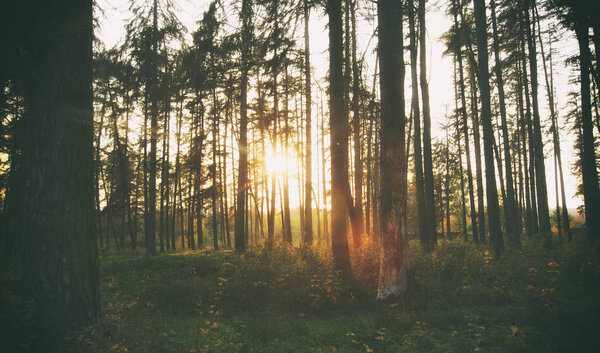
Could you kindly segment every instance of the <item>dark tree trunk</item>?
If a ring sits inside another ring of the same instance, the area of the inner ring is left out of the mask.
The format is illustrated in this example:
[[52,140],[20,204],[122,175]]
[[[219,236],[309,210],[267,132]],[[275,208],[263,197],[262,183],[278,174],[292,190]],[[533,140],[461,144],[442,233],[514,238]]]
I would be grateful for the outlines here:
[[[465,154],[467,161],[467,171],[469,194],[471,223],[472,227],[473,239],[475,243],[479,242],[477,223],[477,216],[474,195],[474,189],[472,173],[471,158],[469,137],[465,86],[462,50],[462,43],[459,43],[459,47],[456,52],[456,59],[458,64],[459,76],[460,98],[461,106],[460,111],[462,115],[462,121],[463,133],[465,141]],[[454,25],[457,30],[459,28],[458,17],[458,8],[456,4],[456,0],[453,0],[452,4],[454,21]]]
[[158,106],[157,67],[158,47],[157,0],[154,0],[153,9],[152,48],[152,52],[150,62],[150,75],[148,85],[150,104],[150,148],[148,168],[148,211],[146,215],[146,223],[147,227],[145,231],[146,251],[147,255],[156,255],[156,188],[157,166],[157,149],[158,127]]
[[429,237],[427,222],[427,212],[425,206],[425,197],[423,171],[423,165],[421,135],[421,115],[419,103],[419,85],[417,67],[417,57],[418,53],[417,42],[417,29],[415,23],[414,2],[411,0],[408,6],[408,11],[407,15],[409,23],[410,37],[411,86],[412,84],[411,107],[414,123],[414,135],[413,144],[414,156],[415,191],[417,210],[418,226],[420,242],[424,249],[431,251]]
[[251,22],[252,18],[252,9],[250,0],[242,0],[242,7],[240,15],[242,24],[241,61],[240,100],[240,134],[238,146],[239,159],[238,162],[238,188],[236,198],[237,205],[235,216],[235,224],[234,247],[237,252],[242,252],[246,250],[246,245],[244,227],[244,220],[249,216],[245,213],[248,184],[248,150],[247,127],[248,123],[247,110],[247,95],[248,75],[249,67],[248,63],[252,32]]
[[350,9],[352,26],[351,29],[352,44],[351,48],[352,62],[352,83],[353,81],[352,94],[353,126],[354,154],[354,211],[356,218],[353,225],[354,232],[358,232],[358,238],[355,236],[359,241],[354,244],[357,249],[360,246],[362,233],[364,229],[363,214],[363,194],[363,168],[361,144],[361,133],[360,135],[361,126],[359,98],[360,94],[360,81],[361,79],[358,66],[357,57],[356,13],[355,9],[356,5],[355,1],[350,1]]
[[511,246],[516,249],[520,249],[520,232],[517,225],[518,214],[516,205],[514,188],[513,184],[512,167],[512,161],[510,151],[510,137],[508,132],[506,106],[505,100],[504,85],[502,70],[502,61],[500,57],[500,46],[497,27],[495,5],[495,1],[491,0],[490,6],[491,6],[494,54],[496,63],[495,67],[496,81],[498,89],[498,93],[501,123],[501,127],[504,143],[504,159],[505,169],[506,197],[504,207],[505,228],[508,240],[511,242]]
[[344,82],[342,72],[343,60],[342,17],[341,0],[327,0],[327,10],[329,22],[329,45],[330,57],[329,61],[330,99],[330,109],[331,173],[331,196],[332,200],[331,215],[332,249],[335,264],[347,278],[351,277],[351,270],[347,235],[346,218],[347,214],[346,201],[346,193],[348,182],[348,125],[346,109],[344,98]]
[[546,178],[541,126],[540,119],[538,99],[537,59],[535,33],[532,33],[531,23],[529,13],[535,0],[529,0],[527,3],[528,6],[524,9],[527,40],[529,57],[531,84],[531,91],[533,114],[533,143],[535,155],[534,161],[535,166],[537,205],[540,231],[544,234],[545,242],[545,246],[550,247],[552,246],[551,230],[550,225]]
[[435,203],[433,173],[432,151],[431,142],[431,118],[429,96],[429,88],[427,80],[426,61],[426,45],[425,0],[419,0],[419,31],[420,43],[419,47],[420,55],[420,82],[423,106],[423,162],[425,203],[424,204],[428,218],[427,227],[429,249],[434,249],[437,242]]
[[590,65],[591,55],[589,47],[588,30],[589,25],[586,20],[586,13],[587,9],[578,6],[574,9],[577,19],[575,30],[579,47],[580,72],[582,121],[582,125],[583,146],[581,159],[582,161],[582,168],[583,190],[586,226],[591,237],[600,235],[600,219],[598,216],[598,210],[600,210],[600,191],[598,181],[598,174],[596,164],[595,146],[594,142],[592,116],[591,112],[590,73],[589,69]]
[[481,119],[483,127],[484,153],[487,204],[491,246],[495,254],[498,255],[502,252],[504,248],[500,225],[500,216],[495,174],[494,157],[493,152],[494,138],[491,117],[490,94],[488,64],[487,31],[485,4],[485,0],[473,0],[474,4],[474,13],[476,29],[478,62],[478,74],[481,102]]
[[23,198],[22,255],[23,265],[21,287],[24,327],[22,333],[25,337],[31,351],[46,351],[53,348],[50,343],[66,330],[93,323],[99,318],[100,310],[96,215],[94,207],[94,167],[92,85],[92,49],[93,27],[92,1],[31,2],[27,16],[32,20],[24,36],[24,52],[30,65],[24,78],[24,99],[26,111],[23,121],[22,167],[24,180]]
[[310,246],[313,242],[312,221],[312,121],[311,110],[312,106],[311,93],[311,80],[309,26],[310,5],[307,0],[304,0],[304,47],[305,55],[304,59],[305,75],[306,123],[306,151],[305,168],[306,172],[305,181],[304,217],[303,242]]

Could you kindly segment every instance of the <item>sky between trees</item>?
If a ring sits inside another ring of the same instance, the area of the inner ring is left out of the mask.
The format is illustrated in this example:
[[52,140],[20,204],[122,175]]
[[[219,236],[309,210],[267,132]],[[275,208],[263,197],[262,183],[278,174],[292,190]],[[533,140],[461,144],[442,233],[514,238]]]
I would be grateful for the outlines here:
[[[440,126],[452,112],[454,108],[454,97],[452,77],[452,55],[444,55],[445,46],[440,37],[452,26],[452,18],[444,12],[447,5],[443,0],[428,1],[427,12],[427,37],[429,88],[431,97],[432,133],[434,137],[442,137],[444,133]],[[565,124],[563,112],[568,99],[567,93],[578,88],[569,82],[573,76],[573,69],[565,64],[565,59],[577,53],[577,44],[572,32],[559,28],[561,38],[553,47],[553,60],[556,66],[554,76],[556,93],[555,100],[559,113],[559,119],[562,156],[565,169],[564,173],[567,205],[571,212],[583,203],[582,198],[575,196],[577,179],[571,172],[572,165],[575,161],[575,152],[573,148],[574,136],[572,132]],[[98,0],[94,12],[99,24],[94,33],[107,49],[122,44],[125,37],[125,26],[131,17],[130,0]],[[311,11],[310,26],[311,63],[313,68],[313,77],[317,79],[322,86],[327,87],[325,80],[328,66],[328,51],[327,19],[323,9]],[[363,7],[358,9],[357,37],[359,54],[365,54],[366,68],[368,75],[373,76],[377,41],[375,21],[365,21],[365,14],[375,16],[375,4],[367,8]],[[210,0],[176,0],[174,12],[186,28],[185,39],[188,45],[191,41],[191,33],[197,28],[197,24],[210,4]],[[543,120],[549,116],[546,94],[540,94],[540,111]],[[554,178],[549,177],[547,181],[548,199],[553,201],[556,197]],[[550,156],[552,150],[550,133],[543,135],[546,157]],[[554,163],[547,162],[545,175],[554,176]],[[298,194],[290,193],[290,202],[292,207],[299,205]],[[410,104],[410,80],[405,82],[407,108]],[[237,14],[228,14],[230,25],[239,26]],[[299,23],[294,37],[299,42],[303,40],[303,33]],[[282,157],[267,157],[267,164],[281,162]],[[289,185],[294,191],[297,187],[297,180],[292,178]],[[545,83],[540,79],[540,92],[545,92]],[[317,178],[316,159],[313,178]],[[292,173],[297,173],[297,169],[289,168]],[[295,156],[289,156],[288,160],[295,160]],[[405,59],[408,65],[408,54]]]

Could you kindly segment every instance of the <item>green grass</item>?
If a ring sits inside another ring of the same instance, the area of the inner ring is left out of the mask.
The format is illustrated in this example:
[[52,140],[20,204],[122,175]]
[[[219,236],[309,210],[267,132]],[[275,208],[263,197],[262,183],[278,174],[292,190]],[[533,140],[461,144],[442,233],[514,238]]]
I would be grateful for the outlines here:
[[[103,318],[98,325],[81,331],[62,344],[64,352],[433,352],[600,352],[600,270],[597,253],[582,245],[562,246],[549,252],[536,244],[526,243],[520,253],[509,253],[498,259],[492,259],[487,249],[456,241],[442,243],[433,255],[421,252],[418,245],[411,243],[409,291],[400,298],[383,303],[375,302],[378,251],[370,244],[354,260],[355,279],[351,284],[340,281],[329,257],[306,249],[293,249],[276,246],[250,251],[241,257],[229,252],[162,255],[151,258],[134,255],[107,256],[101,259],[101,286]],[[15,318],[18,299],[14,294],[18,286],[17,268],[9,267],[1,277],[0,303],[4,315]],[[11,330],[3,323],[4,335]]]

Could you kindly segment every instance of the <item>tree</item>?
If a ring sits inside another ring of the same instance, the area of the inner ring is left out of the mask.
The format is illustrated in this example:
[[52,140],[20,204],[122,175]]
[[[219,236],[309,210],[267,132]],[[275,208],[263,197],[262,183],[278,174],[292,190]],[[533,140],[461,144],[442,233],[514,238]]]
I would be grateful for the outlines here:
[[483,127],[484,151],[484,155],[486,186],[486,191],[490,237],[490,241],[495,254],[499,255],[504,249],[501,231],[499,209],[493,151],[494,139],[491,116],[490,93],[488,63],[487,28],[485,9],[485,0],[473,0],[474,4],[474,13],[476,29],[478,65],[478,78],[481,101],[481,119]]
[[525,18],[526,36],[528,51],[530,69],[531,85],[531,93],[533,116],[533,139],[532,143],[534,148],[535,177],[538,213],[540,231],[544,233],[545,237],[546,246],[552,247],[547,190],[542,135],[539,110],[538,97],[537,58],[536,42],[534,33],[535,27],[532,30],[529,12],[534,6],[535,0],[526,0],[524,10]]
[[379,51],[381,104],[380,161],[380,197],[381,207],[380,212],[381,244],[380,268],[377,298],[382,301],[390,296],[396,296],[407,290],[408,246],[406,223],[406,203],[407,197],[406,170],[406,159],[397,157],[405,155],[404,77],[402,13],[401,1],[391,0],[378,0],[377,5],[379,32]]
[[408,12],[407,16],[409,21],[410,39],[411,84],[412,86],[411,105],[411,109],[413,116],[414,126],[413,153],[415,181],[415,190],[419,234],[421,244],[424,248],[428,249],[430,245],[426,214],[424,182],[423,168],[422,145],[421,139],[422,135],[421,130],[421,115],[419,103],[419,85],[417,67],[417,57],[418,53],[417,36],[417,27],[415,23],[414,2],[411,0],[408,5]]
[[304,30],[304,59],[305,78],[306,122],[306,157],[305,162],[306,178],[305,182],[304,219],[303,242],[309,245],[313,243],[312,224],[312,126],[311,107],[312,103],[311,96],[311,84],[310,49],[309,27],[310,5],[308,0],[303,0]]
[[333,257],[336,265],[346,277],[350,277],[351,272],[346,223],[347,210],[346,205],[346,196],[348,181],[348,125],[345,101],[342,70],[343,60],[342,27],[342,17],[341,0],[327,0],[327,11],[329,22],[329,89],[331,157],[331,233]]
[[420,83],[423,106],[423,160],[425,208],[429,220],[427,224],[428,249],[433,249],[437,241],[436,226],[435,203],[432,159],[431,128],[431,118],[429,96],[429,86],[427,81],[426,60],[426,39],[425,6],[425,0],[419,0],[419,7],[418,11],[419,25],[420,77]]
[[[22,300],[26,317],[32,319],[27,324],[54,330],[92,323],[99,318],[100,309],[96,228],[94,205],[93,113],[92,104],[92,44],[93,34],[92,1],[62,1],[49,3],[31,2],[27,8],[28,26],[23,38],[25,54],[28,65],[23,81],[26,110],[22,140],[24,179],[23,236]],[[36,348],[41,351],[46,337],[39,337],[34,344],[43,345]]]
[[240,70],[241,74],[240,85],[240,136],[238,146],[239,155],[238,166],[238,186],[236,199],[235,228],[235,250],[242,253],[246,247],[244,224],[245,217],[249,217],[246,213],[246,200],[248,185],[248,150],[247,127],[248,123],[247,110],[247,94],[250,48],[252,37],[252,9],[251,0],[243,0],[240,14],[240,18],[242,23],[241,35],[241,65]]
[[495,67],[496,81],[498,89],[498,94],[501,122],[501,128],[503,136],[504,148],[505,180],[506,178],[506,196],[504,208],[505,218],[505,227],[508,238],[512,246],[516,249],[520,249],[520,234],[517,223],[518,215],[514,192],[512,169],[512,161],[510,151],[510,137],[508,132],[508,128],[505,98],[504,83],[502,68],[502,60],[500,56],[500,47],[496,17],[496,9],[495,1],[491,0],[492,27],[493,33],[493,47],[495,59]]

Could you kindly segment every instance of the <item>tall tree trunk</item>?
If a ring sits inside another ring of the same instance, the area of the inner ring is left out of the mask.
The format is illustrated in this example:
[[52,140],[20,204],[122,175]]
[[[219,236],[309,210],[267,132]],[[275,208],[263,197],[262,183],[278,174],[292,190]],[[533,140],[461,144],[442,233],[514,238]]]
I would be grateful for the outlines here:
[[238,145],[238,151],[239,155],[238,164],[238,188],[236,198],[237,205],[235,216],[235,224],[234,247],[237,252],[242,252],[246,250],[246,245],[244,227],[244,219],[249,217],[245,212],[248,185],[248,147],[247,128],[248,124],[247,109],[247,92],[249,64],[248,64],[252,32],[252,9],[250,0],[242,0],[242,7],[240,15],[242,24],[241,59],[240,101],[240,135]]
[[379,0],[377,4],[379,29],[379,50],[381,102],[381,123],[380,190],[381,208],[380,212],[381,232],[381,245],[380,268],[377,298],[383,300],[390,296],[396,296],[407,290],[408,244],[406,221],[406,203],[407,195],[406,172],[406,159],[397,157],[405,155],[404,75],[402,7],[400,1],[390,0]]
[[[283,229],[283,238],[288,244],[292,244],[291,216],[290,211],[289,186],[288,175],[289,166],[288,163],[289,152],[289,116],[288,112],[289,92],[289,86],[290,78],[288,74],[288,67],[286,62],[285,67],[285,80],[284,115],[284,164],[285,162],[283,173],[283,223],[282,221]],[[312,234],[312,223],[311,224],[311,236]],[[312,222],[312,216],[310,221]]]
[[596,164],[595,146],[594,142],[592,116],[591,112],[590,73],[590,65],[591,55],[589,46],[587,14],[588,10],[577,2],[575,2],[576,25],[575,30],[579,48],[580,74],[580,83],[582,122],[581,126],[583,139],[582,144],[582,168],[583,190],[585,212],[586,226],[590,236],[598,236],[600,233],[600,220],[597,213],[600,208],[600,190],[598,180],[598,174]]
[[[462,121],[463,133],[465,141],[465,156],[467,160],[467,171],[470,206],[470,211],[473,239],[475,243],[479,242],[477,223],[477,218],[474,195],[474,189],[472,172],[470,146],[469,137],[467,112],[466,99],[465,84],[462,51],[462,43],[459,43],[459,47],[455,54],[458,65],[459,77],[460,96],[461,106],[460,111],[462,115]],[[459,29],[458,16],[458,8],[456,4],[456,0],[452,0],[452,5],[455,29]]]
[[327,196],[328,192],[327,188],[326,177],[327,172],[326,165],[325,142],[325,117],[323,107],[323,99],[321,93],[321,157],[322,168],[323,202],[323,218],[324,230],[323,235],[324,239],[328,239],[328,227],[329,223],[328,218],[328,209]]
[[346,203],[346,193],[348,182],[348,125],[344,95],[344,82],[342,72],[343,61],[342,18],[341,0],[327,0],[327,10],[329,22],[329,45],[330,57],[329,61],[330,105],[331,177],[331,195],[332,201],[331,216],[332,250],[335,264],[342,272],[348,279],[351,275],[351,270],[347,235],[346,218],[347,214]]
[[490,243],[495,254],[498,255],[502,252],[504,248],[500,225],[500,216],[495,174],[494,158],[493,153],[494,138],[491,117],[490,94],[488,64],[487,31],[485,4],[485,0],[473,0],[474,4],[474,13],[476,29],[478,64],[478,73],[481,102],[481,119],[483,127],[485,171],[487,204],[490,235]]
[[[547,90],[547,95],[551,120],[551,127],[553,139],[553,143],[555,171],[555,190],[557,206],[557,225],[560,242],[562,242],[562,235],[563,227],[567,234],[568,241],[571,241],[571,237],[570,222],[566,205],[566,200],[565,195],[560,142],[560,137],[558,131],[558,118],[555,110],[553,76],[552,49],[552,40],[550,40],[549,57],[550,73],[546,63],[546,56],[544,52],[544,47],[541,35],[541,29],[539,17],[537,13],[537,8],[534,8],[535,12],[535,22],[538,27],[537,31],[542,57],[545,81]],[[558,190],[559,178],[562,202],[562,213],[559,201],[559,194]]]
[[418,44],[417,41],[417,29],[415,23],[414,2],[411,0],[408,6],[408,15],[410,35],[410,47],[411,79],[412,90],[411,99],[411,106],[414,122],[414,138],[413,142],[414,158],[414,166],[416,197],[418,227],[421,245],[425,249],[431,252],[427,222],[427,211],[425,207],[425,196],[423,174],[423,165],[421,135],[421,114],[419,104],[419,85],[417,67]]
[[518,215],[513,184],[512,167],[512,161],[510,151],[510,137],[508,132],[508,128],[504,88],[504,83],[502,71],[502,60],[500,56],[500,46],[497,27],[495,4],[495,0],[491,0],[491,7],[493,38],[493,44],[495,60],[495,67],[496,81],[498,89],[498,93],[501,123],[501,127],[504,143],[504,161],[505,169],[506,197],[504,207],[505,229],[509,240],[513,248],[520,249],[520,234],[517,223]]
[[[351,29],[352,45],[351,51],[352,59],[352,83],[353,81],[352,96],[353,124],[354,156],[354,208],[356,216],[355,227],[360,230],[360,234],[364,230],[363,213],[363,168],[361,144],[361,126],[359,98],[360,96],[360,83],[361,79],[357,59],[356,11],[356,1],[351,1],[350,7],[352,27]],[[355,240],[355,246],[359,245]]]
[[445,151],[446,167],[445,184],[446,198],[445,196],[446,206],[446,218],[447,238],[451,240],[451,229],[450,206],[450,174],[449,167],[450,163],[449,142],[448,129],[449,131],[449,125],[450,124],[446,123],[445,130],[446,134],[445,139],[446,140]]
[[536,188],[538,215],[540,231],[544,234],[545,242],[545,246],[551,247],[552,243],[547,192],[547,188],[541,126],[540,120],[538,100],[537,58],[535,34],[535,28],[532,29],[529,13],[536,0],[527,0],[527,6],[524,10],[525,14],[526,33],[527,37],[531,83],[531,91],[533,114],[533,143],[535,155],[534,159],[535,163]]
[[219,250],[218,235],[218,226],[217,207],[218,193],[219,187],[217,183],[217,151],[218,129],[217,97],[216,92],[216,87],[213,87],[212,93],[213,97],[213,108],[212,135],[212,171],[211,169],[212,177],[212,224],[213,250]]
[[306,145],[305,168],[306,172],[305,179],[304,219],[303,242],[310,246],[313,242],[312,225],[312,118],[311,114],[312,110],[311,84],[310,49],[309,27],[310,5],[308,0],[304,0],[303,9],[304,7],[304,48],[305,54],[304,58],[305,76],[306,123]]
[[429,96],[429,88],[427,80],[426,61],[426,37],[425,0],[419,0],[419,21],[420,31],[419,29],[420,44],[419,48],[420,54],[420,82],[423,106],[423,165],[424,179],[425,207],[429,220],[427,223],[428,229],[427,229],[429,244],[429,249],[435,248],[437,241],[435,206],[432,153],[431,140],[431,118]]
[[158,127],[158,89],[157,85],[158,75],[157,63],[158,51],[158,17],[157,0],[154,0],[153,7],[152,47],[152,53],[150,61],[150,76],[148,89],[150,97],[150,118],[151,122],[150,135],[150,150],[148,168],[148,211],[146,215],[147,219],[146,238],[146,255],[156,255],[156,197],[157,149]]
[[63,1],[54,2],[28,2],[30,25],[24,35],[24,53],[28,60],[23,92],[25,107],[22,142],[23,197],[22,256],[21,300],[25,325],[24,335],[31,351],[46,351],[56,347],[50,347],[51,337],[44,337],[40,332],[51,332],[55,334],[83,325],[93,324],[100,317],[100,304],[96,213],[94,209],[94,174],[92,64],[93,14],[91,1]]
[[[171,227],[172,241],[172,249],[175,250],[175,237],[177,206],[177,196],[180,191],[181,186],[180,173],[180,159],[181,137],[181,133],[183,113],[183,100],[181,96],[177,98],[180,99],[177,112],[176,143],[175,171],[174,180],[173,205],[173,210]],[[183,224],[181,221],[180,226],[180,230],[182,232]],[[182,251],[184,248],[184,243],[182,237]],[[183,209],[181,208],[178,210],[183,214]]]

